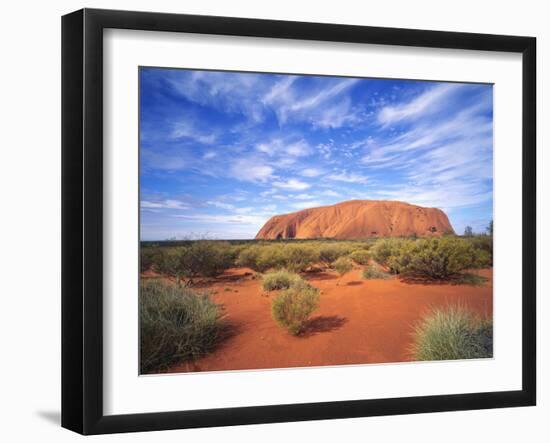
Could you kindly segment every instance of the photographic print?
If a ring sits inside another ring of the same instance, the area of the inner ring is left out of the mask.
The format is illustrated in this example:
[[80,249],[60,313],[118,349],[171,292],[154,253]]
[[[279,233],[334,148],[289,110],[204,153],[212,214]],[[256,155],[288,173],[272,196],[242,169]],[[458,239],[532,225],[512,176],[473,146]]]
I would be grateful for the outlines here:
[[140,246],[139,276],[140,374],[247,370],[493,358],[493,84],[393,79],[139,67]]

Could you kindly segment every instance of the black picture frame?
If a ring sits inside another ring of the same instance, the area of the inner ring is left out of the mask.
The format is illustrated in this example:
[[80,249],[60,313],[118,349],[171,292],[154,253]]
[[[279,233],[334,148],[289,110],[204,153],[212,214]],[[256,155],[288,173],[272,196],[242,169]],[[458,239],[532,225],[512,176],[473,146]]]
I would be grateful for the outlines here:
[[[62,20],[62,426],[83,434],[95,434],[340,418],[525,406],[536,405],[536,38],[525,37],[416,30],[237,18],[89,9],[83,9],[64,16]],[[102,276],[103,258],[103,201],[102,197],[103,159],[103,30],[109,28],[325,41],[522,53],[523,74],[522,121],[523,186],[522,344],[522,390],[510,391],[314,403],[118,415],[104,415],[103,410]]]

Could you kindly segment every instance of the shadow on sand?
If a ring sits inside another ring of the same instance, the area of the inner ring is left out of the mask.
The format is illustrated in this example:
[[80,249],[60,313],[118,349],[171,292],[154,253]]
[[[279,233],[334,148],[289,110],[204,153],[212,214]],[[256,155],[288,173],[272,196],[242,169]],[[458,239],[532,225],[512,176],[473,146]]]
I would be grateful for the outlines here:
[[347,286],[357,286],[363,284],[364,282],[357,280],[355,281],[351,281],[346,283]]
[[303,332],[300,336],[303,337],[307,337],[319,333],[330,332],[340,328],[347,322],[347,318],[336,316],[318,316],[311,319],[307,322]]
[[490,279],[472,272],[465,272],[442,279],[437,279],[425,277],[413,276],[402,276],[399,280],[404,283],[409,284],[432,285],[458,285],[481,286],[488,282]]
[[308,273],[307,278],[310,281],[314,281],[333,280],[339,278],[338,276],[324,272],[318,272],[316,273]]

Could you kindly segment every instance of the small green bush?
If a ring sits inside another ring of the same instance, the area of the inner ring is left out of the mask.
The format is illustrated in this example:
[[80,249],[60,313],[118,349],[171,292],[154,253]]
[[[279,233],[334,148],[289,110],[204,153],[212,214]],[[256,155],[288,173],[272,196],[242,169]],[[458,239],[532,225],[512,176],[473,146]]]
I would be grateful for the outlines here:
[[241,251],[237,259],[237,265],[241,266],[248,267],[258,272],[264,272],[270,269],[276,269],[284,267],[284,258],[282,252],[282,245],[274,245],[256,244],[258,245],[253,245],[246,248]]
[[161,253],[157,248],[147,247],[140,247],[140,272],[142,273],[147,271],[153,268],[154,264],[158,261],[158,257],[159,257]]
[[456,274],[463,270],[473,266],[475,254],[471,245],[468,241],[462,239],[451,237],[443,237],[439,238],[422,239],[415,242],[414,246],[403,250],[398,259],[402,272],[413,275],[437,279],[444,279]]
[[309,317],[319,306],[319,291],[305,282],[299,282],[284,291],[273,299],[272,304],[272,316],[277,323],[289,331],[292,335],[297,335],[303,332],[306,322]]
[[371,256],[369,252],[368,251],[363,249],[359,249],[352,252],[349,256],[349,258],[359,265],[365,265],[369,264]]
[[481,249],[474,249],[473,253],[472,266],[474,268],[486,268],[492,266],[492,254],[485,250]]
[[237,259],[237,265],[242,266],[249,267],[258,272],[264,272],[270,269],[280,269],[285,268],[294,272],[302,272],[319,260],[319,255],[315,247],[305,244],[256,244],[241,250]]
[[244,248],[239,251],[236,261],[236,265],[242,267],[246,267],[262,272],[262,271],[257,269],[257,263],[259,252],[259,246],[250,246]]
[[214,277],[220,274],[225,270],[233,266],[234,262],[231,251],[230,243],[217,241],[200,240],[191,242],[188,246],[182,246],[165,248],[156,255],[153,265],[153,269],[158,272],[165,275],[176,278],[178,282],[183,278],[190,278],[190,284],[195,277]]
[[298,282],[304,281],[298,274],[289,272],[285,270],[280,270],[278,271],[272,272],[265,274],[262,278],[262,286],[265,291],[270,291],[274,290],[287,289]]
[[368,280],[371,279],[390,279],[391,275],[390,274],[383,271],[376,266],[372,265],[370,265],[365,269],[363,270],[362,274],[363,278]]
[[493,265],[493,239],[492,235],[477,235],[467,239],[470,243],[476,252],[480,254],[483,258],[483,266],[478,267],[487,267]]
[[219,336],[220,326],[219,320],[220,316],[219,308],[207,296],[196,293],[188,289],[165,283],[159,280],[144,280],[140,282],[139,303],[140,335],[140,369],[141,373],[157,372],[179,362],[187,361],[207,353],[214,345]]
[[184,270],[181,262],[182,258],[183,248],[179,247],[175,248],[166,248],[162,250],[156,258],[152,266],[154,271],[167,276],[176,278],[178,283],[184,276]]
[[391,273],[396,274],[400,273],[404,265],[406,265],[407,257],[403,256],[404,252],[409,251],[415,244],[414,240],[395,238],[379,239],[372,247],[371,250],[372,256],[376,262],[384,266],[387,266]]
[[446,309],[434,309],[429,315],[425,317],[415,329],[415,336],[414,355],[417,360],[448,360],[482,358],[491,358],[493,354],[493,345],[492,320],[481,320],[464,308],[459,306],[453,306]]
[[283,249],[284,264],[287,269],[296,272],[303,272],[311,265],[319,261],[319,255],[316,250],[316,249],[307,245],[286,245]]
[[183,249],[180,258],[180,263],[183,269],[184,275],[190,278],[199,277],[214,277],[220,274],[225,270],[233,266],[233,259],[231,253],[231,247],[229,243],[216,241],[195,241],[189,246]]
[[328,266],[339,258],[347,254],[349,249],[340,244],[322,244],[318,250],[319,255],[319,259],[324,265]]
[[342,276],[353,269],[353,264],[351,260],[349,258],[345,257],[341,257],[335,261],[332,265],[333,268]]

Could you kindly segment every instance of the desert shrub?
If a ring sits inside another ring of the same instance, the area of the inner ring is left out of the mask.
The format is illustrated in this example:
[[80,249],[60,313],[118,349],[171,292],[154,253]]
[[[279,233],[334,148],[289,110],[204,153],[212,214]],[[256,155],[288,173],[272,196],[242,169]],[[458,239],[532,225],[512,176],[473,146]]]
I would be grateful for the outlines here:
[[447,278],[467,268],[473,266],[474,260],[474,252],[470,243],[466,240],[453,237],[436,238],[424,239],[416,241],[413,247],[408,249],[404,248],[397,261],[401,264],[401,272],[413,275],[437,279],[442,279]]
[[183,248],[179,247],[175,248],[171,247],[172,248],[164,248],[155,259],[152,267],[154,271],[167,276],[176,278],[178,283],[184,276],[184,271],[181,263],[183,252]]
[[174,247],[164,249],[157,258],[153,267],[159,273],[176,278],[178,284],[182,278],[190,278],[190,284],[195,277],[214,277],[220,274],[225,270],[233,266],[233,260],[231,255],[230,244],[226,242],[201,240],[190,243],[188,246]]
[[341,244],[324,244],[319,247],[318,251],[319,255],[319,259],[324,265],[328,266],[339,258],[347,254],[348,252],[348,248]]
[[370,254],[367,250],[361,249],[357,249],[359,250],[354,250],[350,255],[349,253],[349,258],[359,265],[366,265],[369,263],[371,255]]
[[231,244],[228,249],[228,254],[231,258],[234,263],[235,263],[239,256],[241,252],[242,251],[248,247],[248,245],[244,244]]
[[353,269],[353,264],[351,260],[349,258],[345,257],[339,257],[332,265],[332,266],[340,275],[344,275],[345,274]]
[[395,238],[380,239],[372,246],[370,250],[375,261],[382,265],[387,266],[391,273],[399,273],[408,259],[408,255],[403,257],[403,253],[410,250],[415,245],[415,241],[411,240]]
[[191,278],[200,276],[205,277],[215,277],[233,265],[233,259],[231,253],[231,246],[228,242],[210,241],[201,240],[192,243],[181,251],[180,262],[185,276]]
[[287,289],[298,282],[304,281],[298,274],[297,274],[283,270],[278,270],[280,271],[271,272],[263,275],[262,280],[262,286],[264,290],[269,291],[283,289]]
[[161,254],[157,248],[145,247],[141,246],[140,249],[140,272],[142,273],[147,271],[151,269],[158,260],[159,255]]
[[480,319],[464,308],[459,306],[453,306],[446,309],[435,309],[421,321],[415,329],[414,355],[417,360],[448,360],[482,358],[490,358],[493,354],[493,344],[492,321]]
[[219,319],[220,315],[218,307],[205,295],[198,294],[186,288],[179,287],[157,280],[145,280],[140,283],[139,302],[140,336],[140,367],[141,373],[148,373],[160,371],[175,363],[190,360],[206,353],[213,347],[219,335],[220,327]]
[[378,266],[370,265],[365,269],[363,270],[362,275],[364,279],[388,279],[392,277],[389,273],[385,272],[377,267]]
[[477,267],[485,267],[493,265],[493,237],[488,235],[478,235],[467,239],[475,250],[477,252],[478,252],[483,259],[482,261],[483,265]]
[[283,268],[285,263],[281,245],[268,245],[260,244],[247,247],[240,252],[236,262],[240,266],[248,267],[258,272],[264,272],[271,269]]
[[307,245],[285,245],[282,252],[285,268],[294,272],[303,272],[311,265],[319,261],[319,255],[315,248]]
[[472,268],[486,268],[492,266],[492,255],[485,250],[481,249],[476,249],[473,251],[472,264]]
[[304,244],[260,244],[250,246],[240,252],[236,262],[240,266],[249,267],[258,272],[264,272],[270,269],[280,269],[284,268],[294,272],[301,272],[305,270],[312,264],[319,260],[319,255],[315,246]]
[[302,281],[290,287],[274,298],[272,302],[272,316],[279,325],[285,328],[293,335],[297,335],[302,332],[309,317],[319,306],[319,290]]
[[252,268],[252,269],[256,270],[257,264],[257,260],[259,252],[258,246],[251,246],[243,248],[239,251],[235,262],[237,266],[246,267]]

